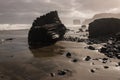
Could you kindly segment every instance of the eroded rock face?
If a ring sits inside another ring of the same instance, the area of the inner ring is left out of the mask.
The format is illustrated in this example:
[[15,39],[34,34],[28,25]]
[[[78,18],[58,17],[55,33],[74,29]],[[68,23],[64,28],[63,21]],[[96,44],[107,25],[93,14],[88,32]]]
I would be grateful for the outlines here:
[[66,27],[62,24],[58,16],[57,11],[50,11],[52,12],[48,13],[47,14],[40,17],[39,17],[35,20],[34,21],[28,35],[28,42],[29,46],[34,48],[47,46],[53,44],[62,39],[66,31]]
[[105,35],[105,37],[108,36],[115,36],[116,33],[120,32],[120,19],[114,18],[101,18],[103,19],[98,19],[89,24],[89,38],[90,38],[104,37]]

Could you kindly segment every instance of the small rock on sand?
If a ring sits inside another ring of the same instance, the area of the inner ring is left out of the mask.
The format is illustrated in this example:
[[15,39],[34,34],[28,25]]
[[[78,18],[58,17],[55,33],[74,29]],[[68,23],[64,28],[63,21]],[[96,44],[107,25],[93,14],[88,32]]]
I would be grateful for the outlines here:
[[58,71],[58,75],[62,75],[61,76],[66,74],[66,71],[60,70]]
[[55,73],[50,73],[51,77],[54,77],[55,75]]
[[91,69],[90,72],[95,73],[95,69]]
[[91,46],[86,47],[91,50],[95,50],[95,47]]
[[107,63],[108,59],[109,58],[103,58],[102,61],[102,63]]
[[62,69],[64,70],[58,70],[58,73],[57,74],[61,76],[67,75],[72,73],[73,72],[67,69]]
[[15,39],[13,38],[8,38],[4,40],[6,40],[7,41]]
[[120,66],[120,62],[118,62],[118,66]]
[[66,57],[71,58],[71,56],[72,56],[70,52],[69,51],[66,55]]
[[89,63],[92,65],[95,65],[95,63],[93,62]]
[[120,66],[120,62],[119,62],[115,65],[116,67]]
[[72,62],[78,62],[80,60],[76,59],[73,59]]
[[108,69],[110,67],[108,66],[104,66],[104,69]]
[[88,61],[92,58],[90,56],[86,56],[84,59],[86,61]]

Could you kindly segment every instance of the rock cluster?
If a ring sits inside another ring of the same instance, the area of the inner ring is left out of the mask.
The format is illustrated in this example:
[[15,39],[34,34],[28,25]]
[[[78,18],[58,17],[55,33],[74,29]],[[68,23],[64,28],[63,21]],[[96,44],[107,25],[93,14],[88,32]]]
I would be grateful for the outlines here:
[[94,21],[89,24],[89,38],[96,38],[101,37],[105,37],[108,36],[106,37],[113,36],[117,33],[120,32],[120,19],[114,18],[101,18],[103,19],[98,19]]
[[103,53],[107,56],[111,58],[116,58],[120,59],[120,39],[118,40],[119,39],[116,39],[109,41],[98,51],[102,53]]
[[65,38],[64,36],[63,41],[67,41],[78,42],[84,42],[86,40],[78,37],[68,36],[66,37]]
[[56,43],[57,41],[62,39],[66,31],[66,27],[63,25],[58,16],[57,11],[50,11],[52,12],[48,13],[45,15],[39,17],[35,20],[34,21],[28,35],[28,43],[30,47],[42,47],[50,45]]
[[91,46],[86,47],[91,50],[95,50],[95,47]]

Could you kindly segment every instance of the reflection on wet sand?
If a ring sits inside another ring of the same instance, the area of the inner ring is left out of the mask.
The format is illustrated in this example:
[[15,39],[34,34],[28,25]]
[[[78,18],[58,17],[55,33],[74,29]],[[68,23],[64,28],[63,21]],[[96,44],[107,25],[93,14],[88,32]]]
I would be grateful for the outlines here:
[[62,55],[64,52],[64,47],[63,47],[56,45],[51,45],[53,46],[43,47],[44,48],[31,49],[30,50],[32,53],[34,57],[40,57],[38,58],[45,57],[52,57],[58,55]]

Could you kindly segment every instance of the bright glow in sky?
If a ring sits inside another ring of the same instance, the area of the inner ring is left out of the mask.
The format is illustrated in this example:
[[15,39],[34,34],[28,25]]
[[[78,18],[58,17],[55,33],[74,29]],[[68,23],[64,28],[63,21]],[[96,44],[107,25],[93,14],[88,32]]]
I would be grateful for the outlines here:
[[0,23],[5,23],[7,24],[12,23],[10,24],[18,23],[18,24],[22,23],[26,24],[27,23],[32,23],[33,20],[37,17],[52,10],[58,10],[60,16],[63,21],[65,21],[69,22],[69,20],[78,19],[90,18],[91,17],[95,14],[98,13],[102,13],[106,12],[111,13],[120,13],[120,0],[0,0]]

